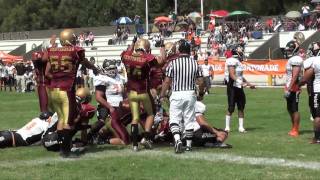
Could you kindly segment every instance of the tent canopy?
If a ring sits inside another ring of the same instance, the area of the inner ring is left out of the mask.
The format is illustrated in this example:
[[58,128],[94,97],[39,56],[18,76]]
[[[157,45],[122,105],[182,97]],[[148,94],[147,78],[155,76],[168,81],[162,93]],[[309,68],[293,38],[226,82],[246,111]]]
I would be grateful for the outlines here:
[[10,62],[13,63],[18,61],[22,61],[23,59],[23,57],[21,56],[14,56],[6,53],[2,51],[0,51],[0,60],[1,58],[3,62],[8,62],[6,63]]

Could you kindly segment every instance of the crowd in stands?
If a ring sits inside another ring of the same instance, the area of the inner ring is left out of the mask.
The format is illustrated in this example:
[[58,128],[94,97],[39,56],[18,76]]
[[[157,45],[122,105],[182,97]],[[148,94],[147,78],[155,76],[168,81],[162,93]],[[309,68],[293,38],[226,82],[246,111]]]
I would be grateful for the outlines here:
[[81,47],[89,46],[93,46],[94,39],[94,35],[93,32],[89,31],[85,32],[82,32],[78,35],[77,40],[77,45]]
[[35,79],[35,75],[33,71],[34,67],[31,61],[21,61],[14,63],[8,62],[10,63],[3,63],[1,59],[0,62],[0,91],[8,91],[6,90],[12,91],[23,92],[21,93],[34,91],[34,88],[36,84]]

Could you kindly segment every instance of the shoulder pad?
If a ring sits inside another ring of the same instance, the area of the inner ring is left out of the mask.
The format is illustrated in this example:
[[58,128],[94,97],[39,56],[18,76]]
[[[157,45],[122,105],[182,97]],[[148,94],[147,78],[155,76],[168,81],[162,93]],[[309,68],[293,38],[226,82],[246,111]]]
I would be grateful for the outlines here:
[[204,113],[206,110],[206,106],[200,101],[196,101],[195,108],[195,112],[197,113],[204,114]]
[[228,58],[226,61],[226,65],[229,66],[236,66],[239,61],[238,59],[234,58]]
[[303,59],[299,56],[294,56],[290,58],[289,61],[290,65],[297,66],[301,66],[303,62]]

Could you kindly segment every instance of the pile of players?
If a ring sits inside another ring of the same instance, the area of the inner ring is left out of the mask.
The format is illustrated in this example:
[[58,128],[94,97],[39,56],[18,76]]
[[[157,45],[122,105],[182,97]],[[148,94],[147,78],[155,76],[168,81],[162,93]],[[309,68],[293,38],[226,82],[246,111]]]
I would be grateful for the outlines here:
[[[122,61],[126,69],[126,75],[118,73],[116,62],[111,60],[104,60],[101,68],[97,68],[86,59],[84,49],[76,46],[76,37],[72,29],[65,29],[60,34],[61,47],[53,45],[33,54],[33,61],[37,79],[37,92],[39,96],[40,111],[49,114],[56,112],[58,119],[55,130],[41,132],[42,144],[49,150],[59,150],[62,157],[76,157],[77,155],[72,152],[72,148],[82,147],[88,144],[104,144],[127,145],[131,143],[134,151],[138,151],[142,147],[149,149],[153,149],[153,143],[160,142],[172,142],[172,137],[169,126],[168,103],[160,103],[159,97],[166,64],[173,59],[179,57],[178,43],[165,43],[161,41],[160,56],[152,56],[149,41],[142,38],[135,37],[130,47],[121,54]],[[204,116],[206,106],[202,103],[200,98],[195,107],[196,117],[194,125],[194,145],[225,148],[232,147],[224,142],[228,136],[227,132],[209,125]],[[90,91],[85,88],[81,88],[76,91],[75,83],[76,73],[80,64],[94,71],[95,98],[98,103],[97,109],[90,104],[91,96]],[[73,137],[79,131],[81,131],[80,140],[72,141]],[[97,121],[93,123],[88,122],[94,115],[97,111]],[[126,128],[131,123],[130,133]],[[47,122],[49,116],[43,119]],[[9,142],[14,145],[14,139]]]

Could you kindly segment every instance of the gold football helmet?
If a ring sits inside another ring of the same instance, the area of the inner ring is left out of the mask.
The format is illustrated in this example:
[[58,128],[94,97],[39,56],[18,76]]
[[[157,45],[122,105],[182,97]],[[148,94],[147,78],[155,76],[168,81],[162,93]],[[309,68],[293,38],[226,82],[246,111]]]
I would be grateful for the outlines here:
[[138,40],[136,41],[138,42],[136,42],[134,47],[135,51],[142,50],[146,53],[150,52],[150,42],[147,40],[142,38]]
[[76,94],[76,98],[78,102],[83,103],[89,103],[91,100],[91,94],[89,89],[87,88],[79,88],[78,90],[77,88]]
[[62,46],[66,46],[70,45],[68,46],[72,45],[72,46],[76,44],[76,39],[77,39],[75,34],[73,30],[71,29],[63,29],[65,30],[61,31],[60,36],[60,43]]
[[169,57],[167,56],[174,55],[176,52],[176,44],[172,42],[167,42],[166,44],[165,42],[165,46],[164,44],[165,48],[166,56]]

